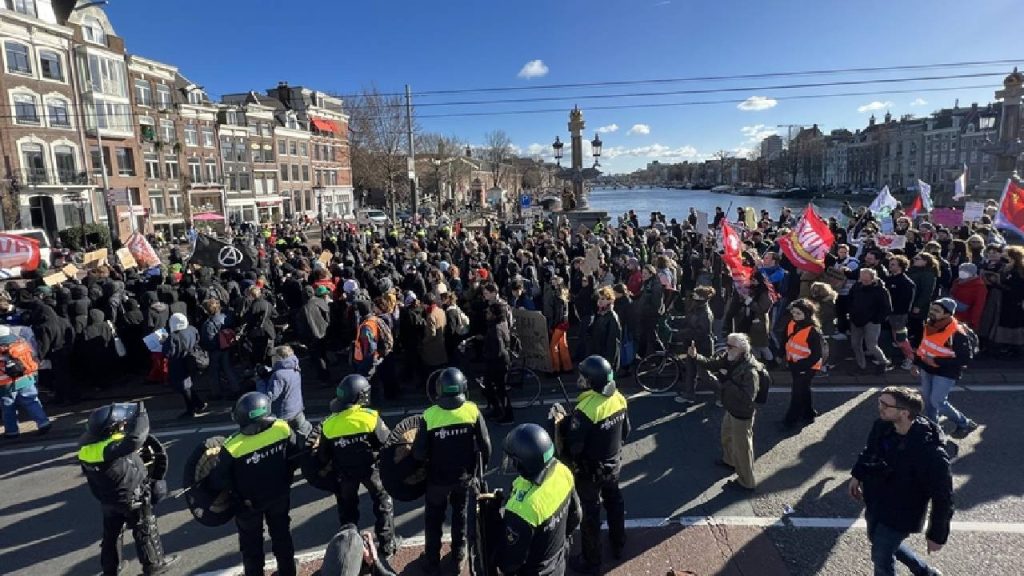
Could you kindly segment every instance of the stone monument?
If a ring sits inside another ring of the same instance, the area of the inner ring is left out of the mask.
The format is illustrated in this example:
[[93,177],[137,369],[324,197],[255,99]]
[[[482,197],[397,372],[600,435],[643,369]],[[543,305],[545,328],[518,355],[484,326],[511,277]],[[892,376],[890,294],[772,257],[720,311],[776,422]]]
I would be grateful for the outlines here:
[[1016,68],[1004,79],[1003,89],[995,92],[995,97],[1002,100],[998,140],[982,148],[982,152],[991,155],[995,158],[995,171],[991,177],[977,186],[971,195],[977,199],[999,199],[1009,178],[1017,176],[1016,168],[1019,159],[1024,151],[1024,145],[1021,141],[1021,108],[1024,97],[1024,75]]

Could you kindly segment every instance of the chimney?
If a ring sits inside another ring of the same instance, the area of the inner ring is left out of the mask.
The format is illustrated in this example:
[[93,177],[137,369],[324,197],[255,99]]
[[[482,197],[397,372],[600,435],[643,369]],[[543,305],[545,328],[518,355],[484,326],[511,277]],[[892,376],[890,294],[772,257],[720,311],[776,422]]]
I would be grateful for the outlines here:
[[290,91],[289,86],[287,81],[280,81],[278,85],[277,92],[277,97],[287,109],[291,109],[290,96]]

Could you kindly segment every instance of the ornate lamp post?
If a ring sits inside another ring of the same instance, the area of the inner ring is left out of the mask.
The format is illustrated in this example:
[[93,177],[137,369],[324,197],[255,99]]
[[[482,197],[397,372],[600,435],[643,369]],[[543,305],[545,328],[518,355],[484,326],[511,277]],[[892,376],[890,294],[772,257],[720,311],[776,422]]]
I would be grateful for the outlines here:
[[601,155],[603,142],[600,140],[599,135],[595,133],[594,140],[591,141],[592,149],[592,155],[594,158],[594,168],[600,167],[599,159]]
[[[589,208],[584,185],[586,180],[596,178],[600,173],[597,169],[602,151],[603,143],[597,135],[591,143],[595,162],[592,168],[583,169],[583,131],[586,127],[582,112],[577,106],[570,113],[568,126],[571,139],[571,164],[569,168],[561,170],[559,177],[572,182],[572,195],[575,201],[575,209],[585,210]],[[552,145],[559,168],[563,145],[558,136]]]
[[560,139],[557,135],[552,147],[554,152],[554,156],[559,167],[562,165],[560,163],[563,156],[563,150],[564,144],[560,140]]
[[318,206],[318,218],[320,230],[320,240],[322,245],[324,234],[324,226],[323,203],[323,197],[324,189],[319,178],[316,185],[313,189],[316,195]]

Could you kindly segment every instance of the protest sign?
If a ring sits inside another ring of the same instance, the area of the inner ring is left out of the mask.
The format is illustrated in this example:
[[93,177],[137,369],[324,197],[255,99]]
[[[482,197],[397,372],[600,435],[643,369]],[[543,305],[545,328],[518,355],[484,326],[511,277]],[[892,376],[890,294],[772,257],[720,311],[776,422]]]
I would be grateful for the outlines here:
[[137,263],[132,254],[128,248],[120,248],[115,253],[122,267],[126,269],[136,267]]
[[545,373],[551,371],[551,364],[549,348],[549,338],[546,320],[542,313],[523,309],[515,309],[513,313],[516,333],[522,345],[522,353],[527,367],[535,371]]

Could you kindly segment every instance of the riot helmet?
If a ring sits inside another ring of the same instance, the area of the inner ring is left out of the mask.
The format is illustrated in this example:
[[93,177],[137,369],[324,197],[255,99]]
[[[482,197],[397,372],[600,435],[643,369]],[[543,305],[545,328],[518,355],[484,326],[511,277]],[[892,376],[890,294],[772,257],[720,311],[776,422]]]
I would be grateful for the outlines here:
[[240,427],[242,434],[249,435],[255,434],[263,430],[267,424],[272,423],[274,418],[271,412],[271,402],[268,396],[259,392],[248,392],[240,397],[235,404],[232,414],[232,418]]
[[531,423],[517,425],[506,437],[504,443],[504,452],[506,458],[517,473],[525,479],[535,484],[539,485],[542,481],[544,474],[554,461],[554,445],[549,435],[542,426]]
[[591,355],[586,358],[578,365],[581,381],[592,390],[596,391],[605,396],[610,396],[616,392],[616,386],[614,380],[614,373],[610,364],[606,359],[599,355]]
[[445,409],[455,409],[461,406],[466,400],[467,384],[467,379],[459,368],[450,367],[443,370],[437,378],[438,405]]
[[95,409],[90,414],[86,427],[89,435],[96,438],[106,438],[116,431],[125,423],[134,417],[138,412],[139,408],[137,404],[131,403],[112,403]]
[[336,398],[331,401],[331,408],[332,412],[337,412],[357,404],[366,406],[369,402],[370,388],[370,383],[364,376],[357,374],[350,374],[342,379],[336,388],[335,392]]

